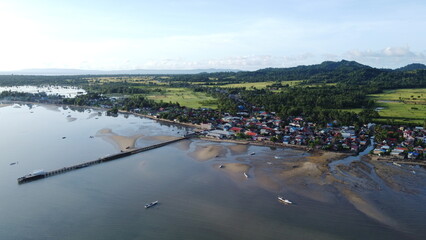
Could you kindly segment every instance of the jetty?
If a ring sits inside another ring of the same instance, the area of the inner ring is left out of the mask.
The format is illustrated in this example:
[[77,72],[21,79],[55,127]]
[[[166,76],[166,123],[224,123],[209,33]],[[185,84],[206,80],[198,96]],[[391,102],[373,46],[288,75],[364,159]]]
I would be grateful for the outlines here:
[[31,174],[18,178],[18,183],[21,184],[57,175],[75,170],[108,162],[119,159],[136,154],[158,148],[177,142],[183,140],[188,139],[195,134],[191,134],[173,140],[153,145],[146,147],[139,148],[110,155],[100,158],[96,160],[86,162],[79,164],[58,169],[44,172],[40,172],[36,175]]

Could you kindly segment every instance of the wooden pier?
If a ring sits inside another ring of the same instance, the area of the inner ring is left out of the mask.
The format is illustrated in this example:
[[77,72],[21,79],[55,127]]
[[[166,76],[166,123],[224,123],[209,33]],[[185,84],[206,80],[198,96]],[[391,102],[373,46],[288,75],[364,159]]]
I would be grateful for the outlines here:
[[18,183],[20,184],[44,178],[53,176],[71,171],[91,166],[96,165],[129,156],[135,154],[147,151],[165,146],[182,140],[188,139],[193,135],[189,135],[173,140],[153,145],[147,147],[139,148],[132,150],[126,151],[111,155],[106,156],[92,161],[86,162],[79,164],[50,171],[37,174],[38,175],[31,176],[31,174],[18,178]]

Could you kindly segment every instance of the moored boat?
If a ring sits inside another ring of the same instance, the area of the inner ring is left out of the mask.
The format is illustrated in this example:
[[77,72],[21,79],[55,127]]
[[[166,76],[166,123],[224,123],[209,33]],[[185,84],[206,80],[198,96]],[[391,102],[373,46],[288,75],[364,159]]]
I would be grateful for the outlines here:
[[282,197],[278,197],[278,200],[282,203],[286,204],[286,205],[290,204],[294,204],[290,201],[291,200],[285,199]]
[[155,201],[153,202],[152,202],[148,204],[147,204],[143,207],[148,208],[149,208],[154,206],[159,203],[157,202],[159,201]]

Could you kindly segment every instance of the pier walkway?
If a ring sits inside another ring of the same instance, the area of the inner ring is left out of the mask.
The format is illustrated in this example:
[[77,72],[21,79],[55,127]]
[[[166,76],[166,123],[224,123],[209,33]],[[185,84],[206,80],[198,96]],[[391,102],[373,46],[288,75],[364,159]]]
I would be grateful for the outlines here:
[[135,154],[147,151],[158,148],[183,140],[188,139],[194,135],[188,135],[183,137],[173,140],[153,145],[146,147],[139,148],[132,150],[122,152],[115,154],[102,157],[96,160],[86,162],[79,164],[50,171],[46,172],[40,172],[35,175],[31,174],[18,178],[18,183],[20,184],[40,179],[53,176],[71,171],[91,166],[115,160]]

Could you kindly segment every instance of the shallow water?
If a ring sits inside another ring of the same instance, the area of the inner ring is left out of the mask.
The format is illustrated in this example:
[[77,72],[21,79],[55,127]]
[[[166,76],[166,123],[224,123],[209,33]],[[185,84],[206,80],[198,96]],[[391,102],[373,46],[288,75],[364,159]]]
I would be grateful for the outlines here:
[[[0,196],[0,239],[422,239],[426,232],[418,232],[417,228],[408,232],[394,230],[369,218],[355,209],[345,199],[333,204],[321,203],[290,193],[286,196],[297,204],[289,206],[281,205],[276,198],[278,193],[260,189],[252,178],[238,183],[214,166],[219,162],[244,162],[250,152],[256,152],[255,158],[279,156],[293,158],[296,151],[279,149],[274,151],[266,147],[249,146],[246,153],[233,153],[229,150],[225,155],[202,163],[187,155],[199,145],[211,144],[205,141],[193,140],[188,150],[180,148],[178,143],[118,160],[21,185],[17,185],[17,178],[35,169],[50,170],[95,159],[119,151],[115,145],[99,137],[89,138],[101,129],[111,129],[118,134],[128,136],[142,134],[146,136],[167,135],[178,136],[184,132],[182,128],[132,116],[107,117],[104,113],[93,110],[58,108],[38,106],[17,105],[0,108],[0,188],[2,192]],[[144,204],[158,199],[160,205],[144,210]],[[142,139],[136,142],[136,146],[145,146],[155,142]],[[420,224],[414,216],[407,224]],[[419,197],[407,197],[410,204]],[[76,120],[68,121],[69,115]],[[230,144],[213,143],[225,146]],[[8,165],[13,162],[19,162],[14,165]]]
[[9,87],[0,87],[0,93],[3,91],[12,91],[30,93],[39,93],[44,92],[48,95],[59,95],[72,98],[80,94],[86,94],[85,90],[80,88],[69,86],[65,87],[61,86],[13,86]]

